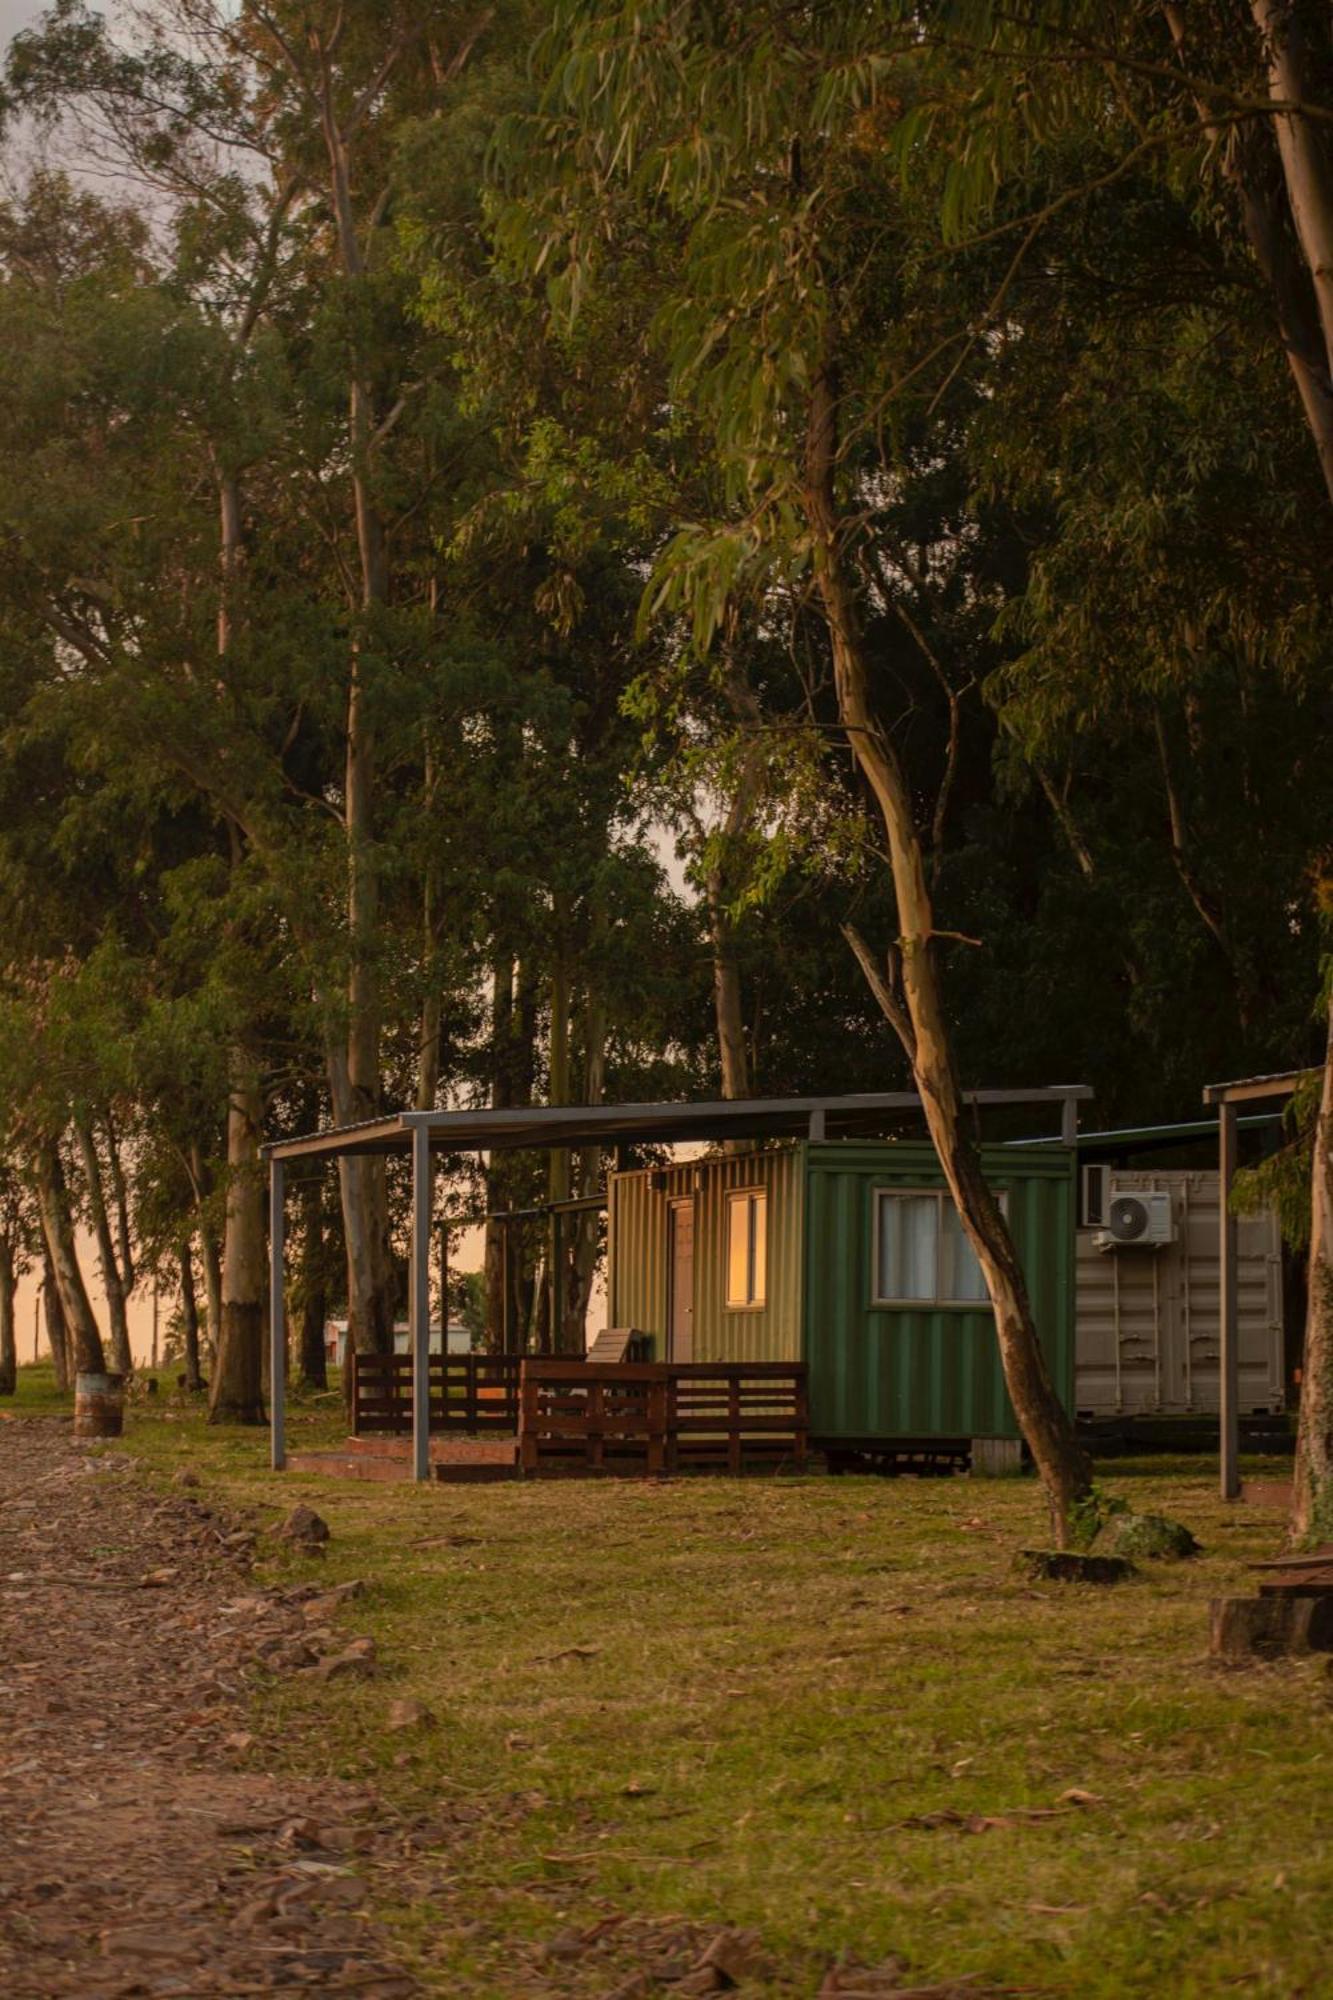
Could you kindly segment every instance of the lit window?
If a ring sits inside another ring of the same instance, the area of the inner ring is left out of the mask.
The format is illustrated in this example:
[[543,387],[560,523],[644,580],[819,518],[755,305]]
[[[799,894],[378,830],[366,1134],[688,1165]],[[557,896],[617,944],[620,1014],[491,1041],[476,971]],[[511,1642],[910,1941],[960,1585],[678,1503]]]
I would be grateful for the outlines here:
[[728,1307],[740,1308],[764,1305],[766,1294],[766,1191],[748,1190],[729,1194],[727,1198],[727,1264],[726,1303]]
[[[876,1191],[876,1235],[875,1300],[880,1303],[987,1304],[988,1295],[981,1269],[948,1192]],[[996,1196],[1002,1212],[1007,1212],[1007,1194]]]

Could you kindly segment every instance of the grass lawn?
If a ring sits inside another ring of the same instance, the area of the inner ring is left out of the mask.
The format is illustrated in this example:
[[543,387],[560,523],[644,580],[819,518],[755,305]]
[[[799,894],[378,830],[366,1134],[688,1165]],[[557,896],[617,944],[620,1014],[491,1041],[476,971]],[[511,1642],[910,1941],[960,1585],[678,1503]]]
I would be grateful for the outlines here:
[[[370,1684],[277,1680],[260,1698],[255,1726],[269,1762],[375,1778],[398,1807],[435,1825],[432,1850],[405,1863],[403,1904],[387,1913],[412,1961],[439,1993],[602,1995],[616,1986],[603,1957],[563,1957],[558,1940],[612,1915],[755,1927],[778,1970],[753,1992],[812,1997],[837,1955],[904,1962],[904,1985],[954,1981],[1048,1995],[1333,1994],[1333,1685],[1322,1659],[1227,1670],[1207,1658],[1207,1599],[1254,1585],[1243,1564],[1280,1541],[1279,1514],[1218,1501],[1212,1460],[1108,1464],[1104,1482],[1134,1505],[1183,1517],[1205,1545],[1202,1558],[1111,1590],[1024,1583],[1010,1569],[1014,1549],[1044,1540],[1035,1482],[838,1479],[562,1482],[426,1489],[267,1473],[264,1435],[210,1430],[163,1401],[130,1414],[125,1446],[162,1477],[188,1457],[211,1497],[270,1514],[307,1499],[333,1527],[321,1579],[366,1578],[372,1592],[347,1608],[348,1629],[375,1635],[383,1666]],[[426,1702],[437,1722],[424,1732],[390,1733],[387,1707],[402,1695]],[[334,1400],[293,1412],[293,1446],[338,1429]],[[265,1574],[317,1573],[308,1557],[266,1561]]]

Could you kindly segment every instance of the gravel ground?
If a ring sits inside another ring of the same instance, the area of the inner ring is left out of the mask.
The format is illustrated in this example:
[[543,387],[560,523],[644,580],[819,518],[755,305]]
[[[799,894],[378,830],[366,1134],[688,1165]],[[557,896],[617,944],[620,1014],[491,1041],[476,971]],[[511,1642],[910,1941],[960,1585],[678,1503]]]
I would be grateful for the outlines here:
[[266,1671],[358,1674],[368,1661],[323,1622],[330,1608],[315,1583],[286,1591],[257,1591],[249,1577],[253,1537],[237,1522],[220,1518],[183,1488],[161,1497],[124,1457],[75,1444],[65,1423],[13,1419],[0,1423],[0,1991],[10,2000],[128,2000],[128,1996],[354,1993],[370,2000],[406,2000],[416,1992],[365,1913],[370,1883],[404,1851],[404,1828],[388,1824],[370,1791],[333,1781],[300,1784],[258,1769],[246,1721],[249,1682]]

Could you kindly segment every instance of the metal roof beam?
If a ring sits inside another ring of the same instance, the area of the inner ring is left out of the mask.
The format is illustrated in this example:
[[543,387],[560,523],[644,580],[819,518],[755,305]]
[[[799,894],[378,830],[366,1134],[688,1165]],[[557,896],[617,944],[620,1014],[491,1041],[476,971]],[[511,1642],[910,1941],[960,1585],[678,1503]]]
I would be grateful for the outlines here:
[[1210,1104],[1235,1104],[1290,1096],[1305,1079],[1319,1073],[1315,1068],[1307,1068],[1206,1086],[1203,1092],[1203,1102]]
[[[705,1103],[645,1103],[587,1106],[546,1106],[465,1111],[407,1111],[361,1124],[277,1142],[265,1148],[266,1157],[278,1159],[313,1158],[409,1150],[413,1133],[424,1130],[435,1151],[544,1150],[576,1146],[807,1135],[813,1124],[848,1126],[920,1110],[920,1097],[914,1090],[835,1097],[736,1100]],[[1087,1085],[1063,1085],[1024,1089],[986,1089],[964,1092],[965,1102],[979,1108],[1057,1104],[1067,1111],[1093,1094]]]

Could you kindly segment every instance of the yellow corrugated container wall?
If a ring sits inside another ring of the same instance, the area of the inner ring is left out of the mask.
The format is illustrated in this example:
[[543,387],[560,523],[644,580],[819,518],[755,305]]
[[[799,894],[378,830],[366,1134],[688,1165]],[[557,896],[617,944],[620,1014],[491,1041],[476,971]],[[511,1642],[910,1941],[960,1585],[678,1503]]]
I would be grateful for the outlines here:
[[[703,1158],[667,1169],[614,1175],[610,1182],[609,1223],[610,1323],[654,1335],[656,1358],[664,1358],[667,1318],[666,1213],[671,1199],[695,1197],[693,1358],[698,1362],[800,1361],[804,1201],[801,1149],[789,1146],[736,1156]],[[767,1297],[762,1307],[726,1307],[726,1196],[747,1188],[764,1188],[768,1194]]]

